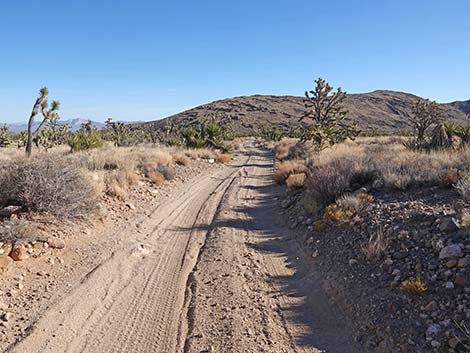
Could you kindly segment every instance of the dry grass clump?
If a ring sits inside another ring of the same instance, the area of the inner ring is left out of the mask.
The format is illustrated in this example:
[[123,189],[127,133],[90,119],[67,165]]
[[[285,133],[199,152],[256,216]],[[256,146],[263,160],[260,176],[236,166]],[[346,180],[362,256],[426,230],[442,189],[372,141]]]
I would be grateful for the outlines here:
[[158,171],[151,171],[146,174],[147,178],[153,182],[151,183],[153,183],[158,186],[163,185],[166,180],[165,176],[161,173]]
[[211,159],[215,159],[217,156],[214,150],[206,148],[201,148],[197,149],[188,149],[185,153],[186,155],[192,159],[198,160],[199,159],[206,159],[204,160]]
[[378,227],[376,232],[370,236],[369,240],[366,246],[362,250],[364,254],[369,261],[382,259],[381,258],[384,256],[389,245],[389,241],[385,235],[382,227]]
[[191,164],[191,159],[186,155],[182,153],[176,153],[172,155],[173,159],[177,165],[188,166]]
[[[437,151],[429,153],[408,151],[402,144],[394,144],[394,139],[376,139],[376,143],[372,143],[373,139],[360,139],[356,142],[349,142],[338,145],[317,155],[312,155],[312,161],[308,179],[306,183],[306,204],[311,204],[310,208],[314,209],[332,203],[340,195],[371,183],[375,180],[379,180],[387,187],[404,190],[411,187],[441,185],[446,178],[454,179],[449,174],[449,170],[455,169],[461,171],[458,175],[468,172],[470,164],[470,149],[464,149],[456,151]],[[382,141],[391,142],[383,145]]]
[[469,202],[470,202],[470,176],[468,175],[461,179],[456,183],[455,187],[461,196],[464,201]]
[[218,163],[228,163],[232,160],[232,156],[233,155],[224,153],[217,156],[217,159],[216,159]]
[[274,146],[273,148],[275,152],[275,156],[277,160],[281,161],[293,159],[307,159],[309,152],[309,147],[305,144],[301,143],[294,139],[285,139]]
[[289,161],[276,162],[274,166],[275,168],[274,181],[279,184],[285,184],[286,180],[290,175],[295,174],[307,173],[307,168],[302,160],[287,160]]
[[292,189],[302,188],[304,185],[306,179],[306,175],[304,173],[300,173],[298,174],[291,174],[286,180],[286,184],[287,188]]
[[344,168],[336,168],[333,166],[322,166],[324,167],[315,168],[311,170],[309,178],[305,181],[305,187],[306,191],[304,197],[304,204],[307,210],[314,213],[323,206],[333,203],[337,198],[348,190],[350,185],[350,176],[348,170],[341,170]]
[[97,200],[93,185],[89,178],[78,168],[61,157],[40,156],[35,158],[20,160],[3,165],[0,174],[0,204],[19,204],[32,211],[51,214],[57,216],[69,218],[87,215],[96,208]]
[[416,296],[419,296],[425,293],[428,289],[425,283],[419,278],[415,279],[412,279],[403,281],[401,284],[401,289],[404,291],[408,294]]
[[359,214],[363,212],[367,207],[374,199],[372,195],[361,193],[356,195],[346,194],[339,197],[336,201],[337,204],[344,209],[352,210],[355,214]]
[[36,240],[32,238],[37,231],[33,225],[28,220],[12,218],[7,220],[0,224],[0,241],[4,243],[7,242],[14,243],[17,241]]

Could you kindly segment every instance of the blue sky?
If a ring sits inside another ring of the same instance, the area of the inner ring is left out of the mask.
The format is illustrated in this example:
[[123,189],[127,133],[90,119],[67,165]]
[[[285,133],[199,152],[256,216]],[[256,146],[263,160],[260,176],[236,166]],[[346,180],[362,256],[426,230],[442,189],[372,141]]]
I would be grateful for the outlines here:
[[0,122],[25,121],[40,87],[45,84],[49,87],[51,98],[61,100],[61,115],[63,119],[79,117],[103,120],[107,117],[128,120],[148,120],[160,118],[210,101],[238,95],[261,94],[278,94],[301,95],[313,85],[313,80],[320,76],[351,93],[388,89],[410,92],[443,102],[470,99],[470,0],[346,1],[213,0],[175,1],[134,0],[130,1],[109,0],[46,1],[0,1]]

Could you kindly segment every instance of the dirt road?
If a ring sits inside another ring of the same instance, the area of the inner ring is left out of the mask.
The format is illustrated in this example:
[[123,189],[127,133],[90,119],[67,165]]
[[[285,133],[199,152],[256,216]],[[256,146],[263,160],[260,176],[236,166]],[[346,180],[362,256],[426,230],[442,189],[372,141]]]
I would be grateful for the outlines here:
[[255,147],[254,142],[248,142],[233,164],[189,184],[168,202],[160,206],[139,225],[140,233],[128,234],[110,258],[103,262],[76,284],[35,323],[28,336],[8,351],[15,352],[126,352],[326,352],[330,353],[365,352],[353,348],[350,330],[345,321],[335,310],[324,294],[317,279],[293,239],[286,234],[277,221],[276,195],[280,190],[271,184],[272,160],[269,154]]

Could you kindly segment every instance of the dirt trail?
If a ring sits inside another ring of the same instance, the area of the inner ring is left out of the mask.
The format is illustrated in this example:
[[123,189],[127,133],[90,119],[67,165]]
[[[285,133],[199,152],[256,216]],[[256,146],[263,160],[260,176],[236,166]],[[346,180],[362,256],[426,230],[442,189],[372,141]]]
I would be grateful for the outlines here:
[[276,188],[271,184],[272,161],[269,155],[254,147],[254,143],[247,143],[233,165],[201,178],[176,194],[172,200],[157,208],[140,226],[141,233],[129,234],[110,258],[103,262],[72,288],[32,327],[29,335],[8,351],[15,352],[160,352],[164,353],[179,352],[364,352],[353,348],[349,329],[322,292],[319,282],[308,268],[294,240],[285,235],[276,221]]

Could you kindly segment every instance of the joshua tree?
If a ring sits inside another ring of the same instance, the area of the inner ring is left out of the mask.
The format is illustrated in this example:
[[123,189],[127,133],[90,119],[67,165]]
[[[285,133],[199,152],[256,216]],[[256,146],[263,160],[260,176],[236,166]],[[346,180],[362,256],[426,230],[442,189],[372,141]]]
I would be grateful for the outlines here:
[[421,149],[425,147],[426,143],[426,133],[429,128],[433,125],[438,125],[441,121],[442,115],[442,111],[439,105],[435,101],[431,101],[428,99],[418,99],[413,105],[412,110],[412,114],[409,118],[410,123],[414,129],[415,135],[415,145],[417,149]]
[[[60,103],[57,101],[53,101],[49,110],[48,109],[48,91],[47,87],[42,87],[40,90],[40,95],[37,99],[33,107],[28,123],[27,138],[26,146],[25,150],[28,157],[32,154],[32,145],[34,139],[48,120],[57,117],[57,111],[59,108]],[[35,131],[33,131],[33,125],[35,116],[38,114],[40,109],[43,116],[43,119]]]
[[347,112],[343,107],[342,103],[346,97],[346,93],[339,88],[332,94],[333,88],[324,80],[320,78],[315,81],[316,86],[314,90],[305,93],[306,98],[304,100],[307,111],[299,120],[306,123],[302,130],[301,137],[301,142],[312,141],[315,149],[318,152],[326,148],[349,138],[354,139],[360,132],[357,128],[346,119]]
[[109,118],[105,121],[106,127],[109,131],[113,142],[115,147],[121,146],[126,143],[127,138],[128,140],[129,134],[129,128],[122,122],[115,122],[110,118]]
[[0,148],[3,147],[7,147],[11,142],[11,136],[9,132],[8,126],[5,124],[4,126],[0,128]]

